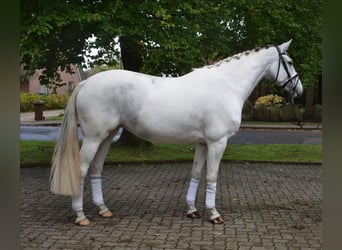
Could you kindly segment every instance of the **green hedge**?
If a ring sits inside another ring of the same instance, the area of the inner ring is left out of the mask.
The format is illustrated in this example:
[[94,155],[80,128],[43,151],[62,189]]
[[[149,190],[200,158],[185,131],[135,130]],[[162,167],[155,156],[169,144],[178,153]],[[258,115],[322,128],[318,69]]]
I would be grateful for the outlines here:
[[70,95],[45,94],[27,93],[21,93],[20,96],[20,112],[34,111],[34,102],[39,101],[45,102],[44,103],[43,109],[46,110],[60,109],[64,109],[65,106]]

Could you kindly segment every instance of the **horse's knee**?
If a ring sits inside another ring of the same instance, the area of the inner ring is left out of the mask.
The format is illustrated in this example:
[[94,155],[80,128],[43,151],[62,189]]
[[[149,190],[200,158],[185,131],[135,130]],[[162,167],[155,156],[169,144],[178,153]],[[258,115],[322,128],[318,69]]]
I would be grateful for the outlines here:
[[201,175],[203,167],[206,164],[203,162],[195,162],[192,169],[191,174],[192,178],[195,179],[199,180],[201,177]]
[[215,182],[216,184],[217,180],[217,174],[213,173],[208,173],[206,179],[207,183],[211,183]]
[[193,168],[191,175],[192,178],[198,180],[200,179],[201,175],[201,169]]

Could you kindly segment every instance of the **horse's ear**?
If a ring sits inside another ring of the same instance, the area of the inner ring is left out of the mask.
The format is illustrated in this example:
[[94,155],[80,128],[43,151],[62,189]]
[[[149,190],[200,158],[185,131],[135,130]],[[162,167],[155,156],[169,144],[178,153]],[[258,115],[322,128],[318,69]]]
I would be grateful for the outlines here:
[[290,40],[280,45],[279,47],[281,51],[282,52],[283,52],[287,51],[292,41],[292,39],[290,39]]

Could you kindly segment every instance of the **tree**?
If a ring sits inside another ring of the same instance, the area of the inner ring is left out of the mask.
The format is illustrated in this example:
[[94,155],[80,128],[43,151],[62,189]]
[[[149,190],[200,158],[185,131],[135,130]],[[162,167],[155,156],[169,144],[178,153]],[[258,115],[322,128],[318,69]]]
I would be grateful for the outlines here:
[[[290,53],[296,64],[296,69],[301,75],[301,79],[305,88],[317,83],[321,74],[322,34],[322,0],[282,0],[278,1],[262,0],[251,1],[243,0],[191,0],[187,1],[175,0],[146,1],[134,0],[114,0],[110,1],[90,0],[77,0],[73,1],[59,0],[51,2],[40,0],[21,0],[20,41],[20,61],[29,76],[36,69],[41,68],[45,69],[41,78],[41,84],[52,84],[58,82],[57,67],[70,72],[70,64],[82,65],[84,61],[83,55],[92,48],[99,48],[99,54],[92,57],[93,61],[91,65],[99,65],[106,64],[110,66],[117,64],[120,55],[117,44],[121,44],[121,56],[125,68],[156,75],[166,74],[174,76],[186,74],[194,68],[223,58],[241,51],[268,44],[279,44],[292,38],[293,42],[290,49]],[[93,35],[97,39],[91,43],[85,40]]]
[[93,13],[89,13],[89,5],[81,5],[81,1],[77,3],[73,1],[57,1],[49,2],[41,0],[34,1],[22,0],[20,11],[20,64],[24,66],[26,73],[23,77],[27,77],[33,74],[36,69],[44,69],[43,73],[40,79],[41,83],[47,85],[61,82],[57,71],[60,66],[61,71],[73,72],[69,64],[81,64],[83,61],[85,38],[89,37],[92,33],[92,26],[84,25],[93,23],[99,20],[99,15],[93,15]]
[[[119,40],[120,43],[120,47],[122,62],[124,69],[131,70],[131,71],[140,72],[143,63],[143,59],[141,53],[141,46],[140,39],[135,36],[131,36],[121,36]],[[151,146],[150,143],[140,139],[126,130],[122,130],[120,143],[125,146],[139,146],[137,145]]]
[[290,49],[290,53],[296,64],[296,68],[301,74],[302,81],[305,88],[317,82],[321,73],[322,43],[322,0],[308,1],[310,0],[298,1],[293,0],[287,1],[247,1],[236,1],[236,10],[244,24],[242,31],[241,47],[245,47],[262,46],[266,44],[279,44],[292,38],[293,42]]
[[[262,0],[256,1],[236,0],[226,1],[220,0],[206,1],[202,0],[182,1],[178,0],[150,1],[131,0],[127,1],[89,1],[85,0],[73,1],[58,0],[51,2],[40,0],[21,0],[20,52],[21,64],[24,64],[28,74],[32,74],[33,69],[45,68],[41,81],[46,85],[51,79],[56,78],[55,73],[58,67],[71,71],[68,67],[71,63],[80,65],[85,62],[83,56],[85,52],[93,47],[100,48],[99,54],[93,57],[95,64],[115,64],[119,55],[116,37],[135,37],[139,44],[142,63],[140,70],[156,75],[163,73],[174,75],[182,75],[189,72],[193,67],[197,67],[207,63],[212,60],[217,60],[240,51],[268,44],[278,44],[292,38],[291,54],[297,64],[300,72],[306,72],[302,76],[304,87],[313,83],[321,73],[321,50],[322,0],[304,1],[287,0],[277,1]],[[84,41],[93,34],[97,37],[96,41],[88,44]]]
[[[271,5],[269,1],[236,1],[236,11],[243,21],[242,37],[241,42],[241,47],[250,47],[254,45],[275,44],[283,42],[291,38],[293,39],[290,50],[290,54],[295,63],[296,69],[299,73],[305,92],[298,102],[305,105],[306,109],[306,117],[311,117],[314,97],[314,93],[313,89],[319,89],[315,91],[321,94],[320,89],[314,86],[321,87],[320,80],[322,72],[322,3],[320,0],[310,1],[306,0],[302,1],[295,1],[273,1]],[[263,86],[273,89],[273,92],[277,92],[282,94],[282,90],[276,89],[273,84],[260,84],[260,92]]]

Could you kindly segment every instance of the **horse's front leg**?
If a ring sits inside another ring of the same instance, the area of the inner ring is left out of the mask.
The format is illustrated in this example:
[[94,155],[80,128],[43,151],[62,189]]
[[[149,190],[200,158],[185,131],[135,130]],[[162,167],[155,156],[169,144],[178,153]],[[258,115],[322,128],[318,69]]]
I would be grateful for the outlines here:
[[195,205],[198,187],[201,176],[202,169],[205,164],[207,155],[207,146],[204,144],[197,144],[195,153],[194,158],[191,176],[191,178],[186,198],[187,207],[188,205],[187,217],[192,218],[201,218],[201,217]]
[[217,179],[219,167],[227,142],[227,138],[224,138],[216,142],[208,144],[207,168],[207,176],[206,181],[207,179],[206,190],[206,198],[205,202],[207,210],[208,210],[209,216],[210,221],[214,224],[219,224],[223,223],[223,219],[219,213],[216,209],[215,203],[216,193]]

